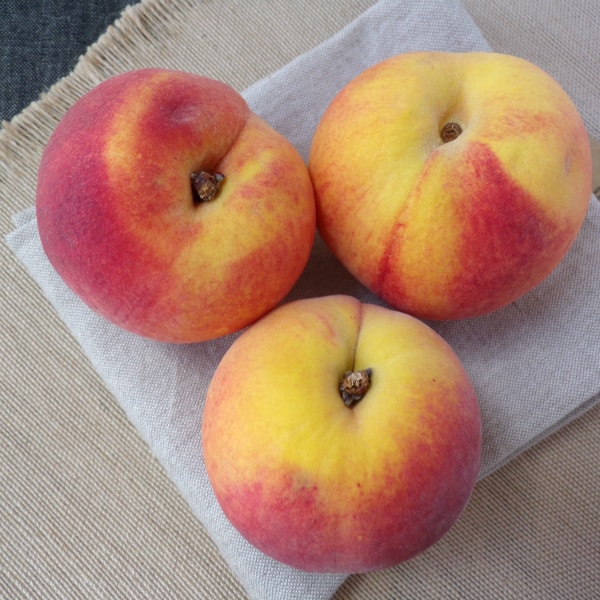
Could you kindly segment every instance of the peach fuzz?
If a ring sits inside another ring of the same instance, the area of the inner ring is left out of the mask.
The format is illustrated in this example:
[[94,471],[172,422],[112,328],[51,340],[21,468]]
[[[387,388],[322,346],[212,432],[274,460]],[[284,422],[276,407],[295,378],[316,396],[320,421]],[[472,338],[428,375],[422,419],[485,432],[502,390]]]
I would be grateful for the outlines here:
[[[305,571],[354,573],[387,567],[411,558],[438,540],[454,523],[470,498],[480,467],[481,431],[479,408],[471,382],[454,352],[440,336],[416,318],[346,296],[332,296],[295,301],[276,308],[240,335],[222,359],[209,386],[203,417],[202,440],[206,468],[217,498],[226,516],[247,540],[269,556]],[[357,402],[346,406],[339,389],[348,371],[354,374],[371,369],[368,384]]]
[[[194,74],[162,69],[142,69],[111,77],[86,94],[68,110],[49,140],[39,170],[36,201],[38,225],[43,247],[54,268],[82,300],[113,323],[134,333],[165,342],[197,342],[231,333],[253,322],[282,300],[301,274],[310,253],[315,232],[315,203],[305,163],[289,142],[251,111],[242,97],[228,85]],[[203,202],[191,184],[192,173],[224,174],[224,179]]]
[[342,89],[326,110],[316,130],[308,162],[316,197],[318,230],[331,250],[359,281],[396,308],[426,319],[454,319],[481,315],[499,309],[531,290],[553,271],[575,240],[586,214],[591,193],[591,153],[584,125],[572,101],[558,83],[535,65],[515,57],[491,53],[453,53],[417,52],[392,57],[366,70]]

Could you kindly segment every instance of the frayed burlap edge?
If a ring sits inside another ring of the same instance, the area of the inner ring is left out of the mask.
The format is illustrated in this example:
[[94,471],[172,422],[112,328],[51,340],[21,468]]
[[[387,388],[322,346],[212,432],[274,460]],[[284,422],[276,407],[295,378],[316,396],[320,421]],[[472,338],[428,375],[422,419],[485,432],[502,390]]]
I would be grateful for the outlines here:
[[[171,31],[185,22],[186,11],[195,7],[192,0],[179,0],[175,3],[167,0],[147,0],[142,3],[127,7],[116,22],[97,40],[79,60],[72,73],[61,79],[9,122],[3,120],[0,132],[0,166],[3,179],[11,174],[10,168],[23,159],[23,152],[30,153],[35,147],[41,153],[49,136],[64,113],[76,99],[109,76],[134,68],[139,65],[133,60],[129,60],[138,44],[145,41],[153,44],[155,40],[168,39]],[[15,175],[22,175],[21,169]],[[116,70],[114,64],[120,65]]]

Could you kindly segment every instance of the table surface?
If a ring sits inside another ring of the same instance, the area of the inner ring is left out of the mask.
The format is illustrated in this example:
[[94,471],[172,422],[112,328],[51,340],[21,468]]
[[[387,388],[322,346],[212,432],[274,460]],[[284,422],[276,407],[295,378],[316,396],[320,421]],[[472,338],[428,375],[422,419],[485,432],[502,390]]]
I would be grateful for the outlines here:
[[[2,356],[0,393],[0,597],[245,598],[245,594],[204,531],[39,290],[3,243],[1,249],[0,323]],[[478,484],[471,501],[456,527],[438,544],[413,561],[393,569],[351,578],[336,593],[335,599],[398,598],[599,598],[600,546],[599,470],[600,407],[596,407]],[[0,222],[3,236],[12,229],[11,214],[31,205],[35,167],[44,142],[65,106],[50,105],[48,98],[30,105],[57,80],[70,74],[84,50],[114,21],[127,3],[123,0],[99,0],[91,2],[8,0],[0,10],[0,118],[7,120],[0,135]],[[145,0],[125,11],[125,27],[109,32],[83,62],[99,79],[109,73],[112,53],[125,37],[155,47],[173,42],[190,9],[205,23],[206,55],[198,58],[198,70],[207,69],[244,87],[340,29],[374,2],[357,0],[301,9],[294,2],[268,3],[269,9],[258,21],[255,10],[242,1]],[[600,90],[599,13],[596,0],[530,0],[471,0],[463,2],[494,50],[521,55],[551,70],[578,103],[591,135],[600,138]],[[253,50],[256,56],[243,71],[236,71],[224,49],[229,38],[233,54]],[[61,83],[60,94],[77,94],[84,76],[78,72]],[[270,33],[257,41],[257,28]],[[593,141],[594,157],[598,162],[598,144]],[[211,38],[218,31],[220,42]]]

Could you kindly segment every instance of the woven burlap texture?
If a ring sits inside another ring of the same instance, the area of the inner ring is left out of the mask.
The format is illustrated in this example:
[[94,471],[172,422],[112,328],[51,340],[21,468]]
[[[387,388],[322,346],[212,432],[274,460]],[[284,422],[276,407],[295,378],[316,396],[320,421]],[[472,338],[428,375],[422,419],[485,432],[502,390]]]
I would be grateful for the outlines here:
[[[2,375],[0,383],[0,593],[1,597],[170,598],[243,599],[244,592],[184,503],[34,283],[3,243],[0,258],[4,280],[0,290],[0,313],[2,337]],[[598,468],[600,411],[598,407],[479,484],[471,502],[458,524],[437,546],[408,564],[382,572],[349,578],[334,597],[339,600],[382,598],[593,598],[597,594],[598,550]],[[242,1],[209,2],[149,0],[127,10],[120,21],[82,58],[74,73],[5,127],[0,136],[0,224],[2,237],[12,229],[11,215],[34,203],[35,172],[44,144],[62,114],[76,98],[109,75],[149,64],[193,69],[227,82],[241,90],[333,34],[374,2],[365,1],[322,3],[269,2],[262,11]],[[511,31],[509,18],[487,32],[485,5],[493,12],[509,3],[508,15],[518,22],[518,2],[466,2],[492,46],[512,43],[503,32]],[[189,40],[202,40],[202,52],[190,54]],[[592,12],[592,3],[580,3],[584,15]],[[548,11],[547,4],[538,1],[536,11]],[[587,97],[589,89],[583,84],[580,93]],[[575,81],[588,80],[579,72]]]

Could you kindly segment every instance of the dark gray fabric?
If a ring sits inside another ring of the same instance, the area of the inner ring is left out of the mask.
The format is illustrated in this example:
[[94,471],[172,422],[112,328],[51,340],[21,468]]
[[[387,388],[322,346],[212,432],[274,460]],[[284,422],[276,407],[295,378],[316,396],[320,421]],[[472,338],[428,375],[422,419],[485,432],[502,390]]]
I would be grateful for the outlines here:
[[128,4],[135,4],[134,0],[0,0],[0,119],[10,120],[58,79],[68,74],[74,67],[79,57],[119,15]]

